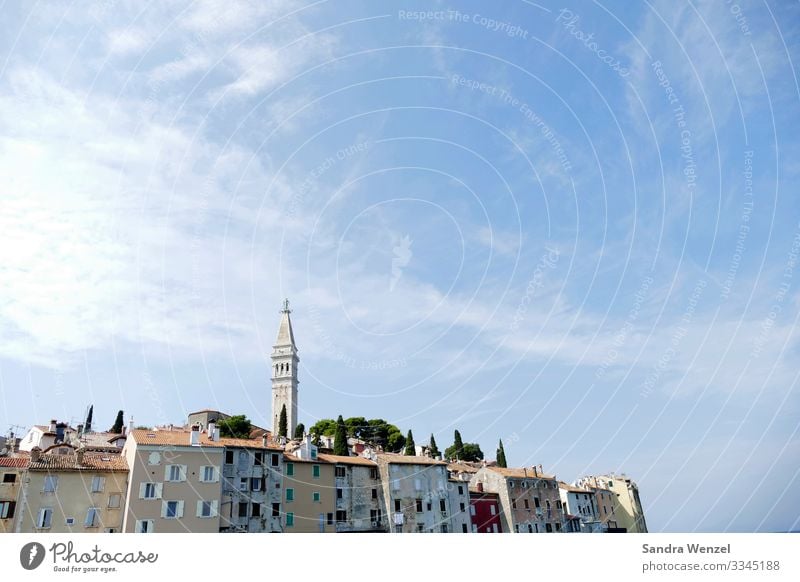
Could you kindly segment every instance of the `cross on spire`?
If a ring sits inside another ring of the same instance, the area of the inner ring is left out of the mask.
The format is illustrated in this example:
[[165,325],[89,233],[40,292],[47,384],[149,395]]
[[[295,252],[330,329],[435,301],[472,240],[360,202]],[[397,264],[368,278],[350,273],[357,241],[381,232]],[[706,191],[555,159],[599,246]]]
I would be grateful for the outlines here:
[[291,311],[289,308],[289,301],[287,297],[283,302],[282,304],[282,308],[281,313],[291,313]]

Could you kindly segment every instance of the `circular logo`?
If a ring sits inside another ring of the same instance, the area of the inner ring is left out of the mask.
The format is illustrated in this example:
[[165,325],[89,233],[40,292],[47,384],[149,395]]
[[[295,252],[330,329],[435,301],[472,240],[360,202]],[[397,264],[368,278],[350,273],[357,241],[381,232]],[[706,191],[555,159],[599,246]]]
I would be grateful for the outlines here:
[[20,562],[23,568],[27,570],[33,570],[40,566],[44,559],[46,552],[44,546],[37,542],[30,542],[23,546],[20,552]]

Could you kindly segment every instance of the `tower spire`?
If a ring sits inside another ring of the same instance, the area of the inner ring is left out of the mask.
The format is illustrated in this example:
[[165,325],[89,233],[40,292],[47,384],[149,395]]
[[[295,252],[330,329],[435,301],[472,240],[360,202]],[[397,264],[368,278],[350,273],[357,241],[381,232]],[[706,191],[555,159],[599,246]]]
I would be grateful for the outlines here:
[[299,382],[297,377],[299,360],[293,332],[288,298],[283,300],[278,332],[271,356],[272,367],[272,408],[273,424],[272,431],[274,435],[278,435],[281,409],[285,406],[287,414],[287,434],[292,436],[297,425],[297,391]]

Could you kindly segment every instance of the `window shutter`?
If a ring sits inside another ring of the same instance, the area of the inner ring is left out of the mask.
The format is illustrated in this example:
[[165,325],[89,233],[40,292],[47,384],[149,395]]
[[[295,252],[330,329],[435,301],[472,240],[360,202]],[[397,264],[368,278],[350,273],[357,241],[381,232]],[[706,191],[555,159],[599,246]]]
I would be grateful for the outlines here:
[[196,517],[202,517],[203,500],[198,500],[196,506]]
[[187,465],[180,465],[180,479],[181,481],[185,481],[187,477]]
[[171,465],[166,465],[165,468],[164,481],[170,481],[170,473]]
[[181,500],[177,502],[177,506],[176,517],[179,518],[183,517],[184,509],[184,502],[185,501]]
[[162,495],[162,491],[163,485],[162,483],[156,483],[155,486],[155,498],[157,499],[161,499]]
[[211,515],[213,516],[217,516],[218,512],[218,501],[214,499],[211,503]]
[[145,497],[145,491],[146,483],[142,482],[144,483],[140,483],[139,488],[139,499],[144,499]]
[[166,518],[167,516],[167,503],[166,501],[162,501],[162,507],[161,516],[162,518]]

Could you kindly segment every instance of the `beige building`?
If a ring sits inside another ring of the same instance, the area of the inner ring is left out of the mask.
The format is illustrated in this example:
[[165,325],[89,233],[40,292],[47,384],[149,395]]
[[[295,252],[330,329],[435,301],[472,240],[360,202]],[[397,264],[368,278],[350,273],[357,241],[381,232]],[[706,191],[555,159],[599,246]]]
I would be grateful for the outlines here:
[[221,468],[223,464],[224,445],[206,432],[195,430],[174,429],[170,430],[135,430],[131,432],[122,452],[131,470],[123,528],[125,532],[145,533],[220,532]]
[[18,512],[17,508],[23,481],[26,475],[29,459],[27,455],[0,456],[0,533],[10,533],[15,532]]
[[318,452],[318,448],[310,442],[310,436],[300,446],[291,453],[284,454],[284,462],[283,531],[293,533],[309,533],[314,532],[327,533],[336,532],[336,523],[337,515],[341,523],[347,518],[336,510],[335,464],[322,459]]
[[472,476],[471,485],[477,489],[498,494],[501,508],[501,520],[503,531],[519,533],[552,533],[565,531],[566,521],[556,476],[543,473],[541,467],[503,468],[494,466],[481,468]]
[[637,484],[625,475],[613,474],[585,477],[579,481],[579,485],[587,487],[607,490],[613,493],[612,499],[611,514],[613,518],[608,520],[608,527],[623,529],[629,533],[647,533],[647,528]]
[[23,533],[45,532],[52,533],[113,533],[121,531],[128,478],[128,465],[122,456],[98,452],[86,452],[80,448],[59,444],[42,451],[36,446],[31,452],[28,471],[23,483],[18,503],[19,517],[16,531]]

